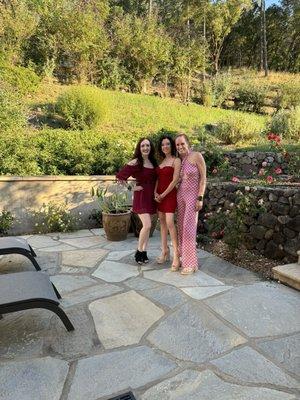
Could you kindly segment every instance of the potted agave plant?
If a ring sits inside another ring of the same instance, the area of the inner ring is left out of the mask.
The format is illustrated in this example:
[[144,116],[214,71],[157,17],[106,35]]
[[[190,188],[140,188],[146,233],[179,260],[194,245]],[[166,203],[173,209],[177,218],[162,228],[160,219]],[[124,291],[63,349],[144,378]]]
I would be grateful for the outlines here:
[[108,188],[92,188],[92,196],[97,198],[102,214],[102,219],[103,227],[105,231],[107,239],[111,241],[118,241],[125,240],[129,231],[131,216],[131,207],[128,203],[128,198],[127,193],[118,191],[114,192],[108,192]]

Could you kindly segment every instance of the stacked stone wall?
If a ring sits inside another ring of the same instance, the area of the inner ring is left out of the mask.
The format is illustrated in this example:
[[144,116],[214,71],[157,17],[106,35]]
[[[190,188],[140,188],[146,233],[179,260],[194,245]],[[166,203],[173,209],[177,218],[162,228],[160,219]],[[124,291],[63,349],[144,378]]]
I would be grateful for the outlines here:
[[[246,191],[253,193],[257,200],[262,199],[266,211],[255,218],[246,218],[243,228],[245,237],[245,245],[250,250],[255,249],[259,251],[267,257],[277,259],[285,259],[285,261],[296,261],[297,257],[297,250],[300,250],[300,187],[247,187]],[[215,212],[219,209],[224,211],[235,207],[236,195],[237,190],[245,192],[245,186],[238,185],[230,183],[209,183],[205,198],[205,209],[209,211]]]

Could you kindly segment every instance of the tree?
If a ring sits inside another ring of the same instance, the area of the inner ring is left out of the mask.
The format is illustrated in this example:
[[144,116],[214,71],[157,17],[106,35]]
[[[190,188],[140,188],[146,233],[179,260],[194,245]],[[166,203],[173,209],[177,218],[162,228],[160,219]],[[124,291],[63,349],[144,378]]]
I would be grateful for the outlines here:
[[0,2],[0,51],[3,57],[9,62],[16,64],[22,59],[22,49],[25,42],[32,34],[34,32],[37,22],[37,16],[28,6],[26,0],[9,0]]
[[114,43],[113,52],[118,58],[122,66],[124,66],[133,79],[137,84],[137,90],[147,92],[147,86],[160,71],[160,69],[164,69],[169,62],[172,43],[161,26],[160,26],[155,18],[144,19],[131,15],[127,15],[122,18],[117,18],[114,22],[113,26],[114,30],[113,37]]
[[56,75],[60,75],[64,78],[68,75],[75,76],[79,81],[83,81],[87,79],[93,81],[96,67],[96,61],[103,57],[108,45],[108,40],[104,26],[109,10],[107,0],[91,0],[87,1],[81,0],[47,0],[43,1],[35,0],[31,0],[39,3],[37,5],[39,16],[39,22],[35,32],[28,41],[27,50],[27,58],[33,61],[38,67],[40,72],[45,73],[48,67],[52,67],[53,71]]
[[208,11],[208,38],[211,50],[213,60],[214,68],[214,72],[217,73],[219,69],[219,61],[225,38],[227,37],[230,32],[241,16],[244,11],[250,8],[252,4],[251,0],[217,0],[213,3],[212,3]]

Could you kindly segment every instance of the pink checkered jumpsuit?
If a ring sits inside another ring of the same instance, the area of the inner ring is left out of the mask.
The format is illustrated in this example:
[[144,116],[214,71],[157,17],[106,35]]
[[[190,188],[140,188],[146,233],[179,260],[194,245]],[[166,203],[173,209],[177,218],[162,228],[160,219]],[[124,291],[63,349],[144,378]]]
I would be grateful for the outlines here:
[[178,227],[179,252],[181,259],[181,264],[182,268],[191,268],[198,269],[198,264],[196,248],[196,237],[198,214],[195,209],[199,189],[200,177],[200,173],[197,165],[192,163],[188,160],[189,154],[182,161],[180,176],[180,184],[177,192],[178,222]]

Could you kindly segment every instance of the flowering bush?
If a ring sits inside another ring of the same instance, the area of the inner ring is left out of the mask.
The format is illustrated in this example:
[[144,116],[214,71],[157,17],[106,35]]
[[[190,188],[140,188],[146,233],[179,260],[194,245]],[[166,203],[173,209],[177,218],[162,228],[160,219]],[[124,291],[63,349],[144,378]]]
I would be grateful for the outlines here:
[[245,223],[248,218],[257,218],[261,213],[266,211],[263,199],[257,199],[253,193],[250,193],[250,186],[245,186],[245,193],[239,190],[236,191],[235,203],[230,204],[230,209],[226,210],[218,209],[216,213],[210,213],[206,215],[208,219],[207,222],[209,228],[209,232],[212,238],[217,239],[225,238],[224,240],[232,250],[236,250],[245,239]]
[[58,205],[52,202],[47,204],[43,204],[39,211],[32,211],[32,215],[35,221],[34,227],[35,233],[61,232],[73,231],[77,228],[77,224],[80,220],[80,217],[73,215],[66,209],[66,205]]

